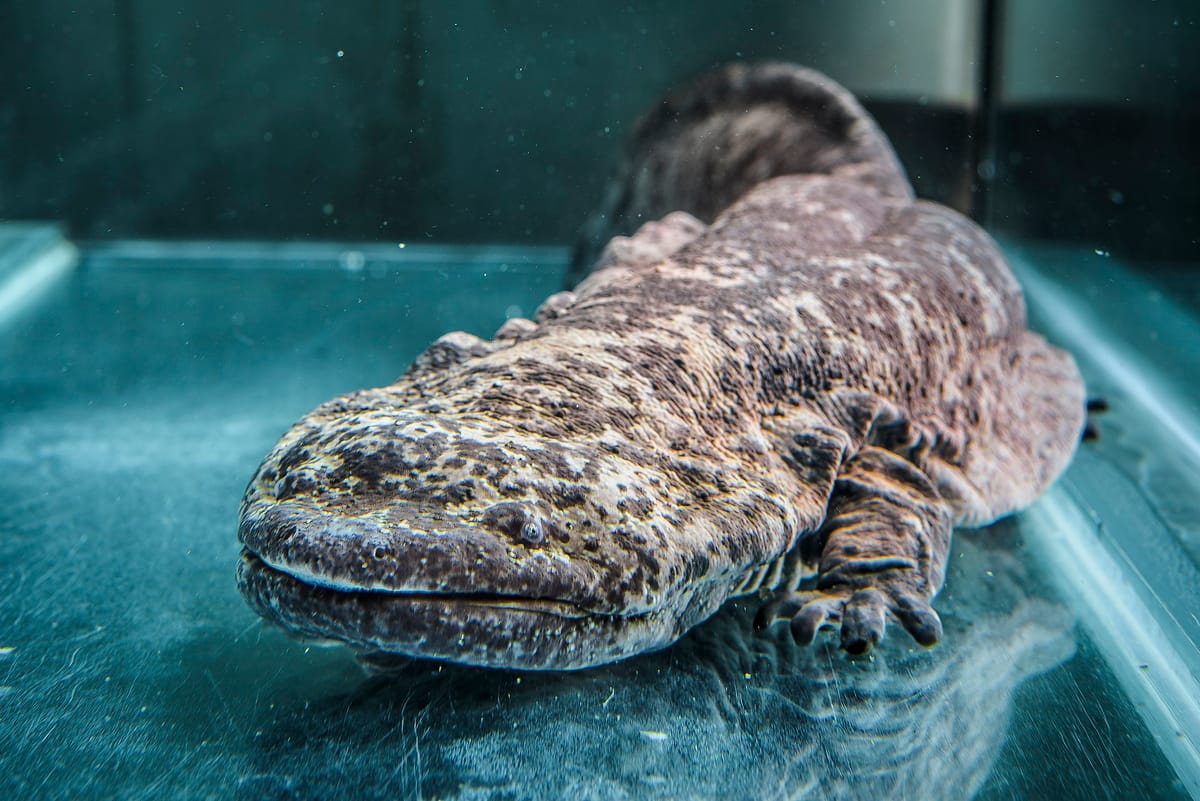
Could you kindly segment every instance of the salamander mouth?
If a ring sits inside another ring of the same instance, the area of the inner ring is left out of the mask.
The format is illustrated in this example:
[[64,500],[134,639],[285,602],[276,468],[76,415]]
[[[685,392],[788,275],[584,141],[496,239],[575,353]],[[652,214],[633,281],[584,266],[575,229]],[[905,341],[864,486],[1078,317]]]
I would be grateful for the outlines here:
[[569,601],[552,598],[538,598],[500,592],[478,591],[478,592],[380,588],[365,589],[351,585],[342,585],[323,578],[305,574],[286,565],[277,564],[244,548],[243,559],[258,560],[264,568],[287,576],[296,581],[333,592],[362,595],[415,603],[426,602],[451,603],[483,607],[526,611],[566,618],[582,618],[594,614]]
[[306,498],[254,502],[244,508],[238,534],[244,548],[238,571],[239,586],[248,603],[261,616],[300,637],[341,642],[363,655],[397,654],[501,668],[569,670],[603,664],[664,647],[714,611],[728,594],[725,585],[699,582],[650,598],[627,585],[638,565],[586,552],[568,555],[552,547],[529,546],[484,525],[486,512],[456,515],[443,508],[412,503],[390,503],[338,511]]
[[339,641],[362,655],[396,654],[502,668],[572,670],[616,661],[632,654],[655,650],[669,644],[691,623],[672,610],[632,616],[597,614],[566,601],[491,593],[349,590],[315,585],[273,567],[248,550],[243,550],[238,569],[238,587],[249,605],[264,618],[301,638]]

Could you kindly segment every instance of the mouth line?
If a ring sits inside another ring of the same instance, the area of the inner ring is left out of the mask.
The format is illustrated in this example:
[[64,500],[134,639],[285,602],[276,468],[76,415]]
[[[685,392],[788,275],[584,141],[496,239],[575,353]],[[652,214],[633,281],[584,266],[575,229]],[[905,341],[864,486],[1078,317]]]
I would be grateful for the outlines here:
[[493,591],[467,592],[442,592],[431,589],[405,589],[379,586],[366,587],[331,581],[319,576],[268,560],[247,549],[243,553],[243,560],[259,563],[262,568],[310,587],[348,597],[355,596],[415,603],[430,602],[521,612],[530,612],[568,619],[622,617],[589,611],[569,601],[553,598],[535,598]]
[[399,654],[489,667],[531,670],[572,670],[593,667],[666,646],[689,625],[710,614],[716,606],[702,598],[683,601],[673,607],[642,614],[625,615],[591,611],[565,600],[456,588],[454,592],[386,587],[328,586],[304,580],[285,569],[277,569],[247,548],[238,563],[237,578],[240,593],[259,615],[301,639],[339,642],[360,654]]

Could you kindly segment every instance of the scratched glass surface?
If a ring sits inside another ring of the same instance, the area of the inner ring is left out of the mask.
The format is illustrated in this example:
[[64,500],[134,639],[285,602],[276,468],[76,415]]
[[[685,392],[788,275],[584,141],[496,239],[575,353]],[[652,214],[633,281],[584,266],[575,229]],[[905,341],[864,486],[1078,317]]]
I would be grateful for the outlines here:
[[1043,533],[1022,517],[976,534],[958,536],[948,581],[938,603],[946,626],[945,643],[928,653],[895,635],[870,660],[851,660],[828,644],[796,648],[783,630],[752,634],[753,603],[732,604],[669,650],[598,669],[568,674],[502,673],[413,661],[387,677],[368,677],[345,649],[317,649],[260,623],[235,588],[237,501],[258,460],[297,416],[340,391],[390,382],[438,334],[457,327],[488,336],[508,315],[527,314],[560,284],[562,266],[539,253],[502,261],[429,262],[381,267],[354,251],[325,268],[243,258],[150,262],[93,257],[0,334],[0,798],[30,798],[674,798],[1003,799],[1186,798],[1186,793],[1076,616],[1072,598],[1054,592],[1028,544]]

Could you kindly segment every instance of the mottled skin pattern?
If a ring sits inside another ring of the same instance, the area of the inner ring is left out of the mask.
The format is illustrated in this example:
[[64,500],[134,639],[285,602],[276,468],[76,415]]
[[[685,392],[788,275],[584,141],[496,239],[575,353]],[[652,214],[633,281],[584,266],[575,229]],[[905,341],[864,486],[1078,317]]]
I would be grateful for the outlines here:
[[[776,84],[782,69],[807,95],[824,94],[839,151],[811,170],[762,181],[707,225],[681,211],[614,241],[578,289],[550,297],[532,321],[510,320],[491,342],[458,332],[437,341],[396,384],[336,398],[302,418],[267,457],[246,492],[239,535],[247,550],[239,574],[244,594],[262,614],[304,635],[336,638],[364,652],[407,653],[494,666],[574,669],[667,645],[734,594],[777,588],[758,622],[789,618],[798,641],[810,643],[823,625],[839,625],[843,648],[861,654],[881,638],[890,617],[928,646],[942,631],[930,602],[941,584],[953,525],[981,525],[1026,505],[1049,485],[1069,460],[1083,423],[1084,391],[1072,359],[1026,330],[1022,293],[987,234],[943,206],[913,201],[894,158],[865,113],[829,81],[792,67],[759,68]],[[656,156],[665,163],[692,158],[676,137]],[[755,71],[736,67],[725,75],[755,86]]]

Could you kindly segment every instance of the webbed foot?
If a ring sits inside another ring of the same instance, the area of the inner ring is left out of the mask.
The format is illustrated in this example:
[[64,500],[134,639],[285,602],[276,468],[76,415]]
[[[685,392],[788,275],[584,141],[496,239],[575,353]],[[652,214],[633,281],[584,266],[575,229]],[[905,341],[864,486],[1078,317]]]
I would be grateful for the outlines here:
[[848,653],[855,656],[867,654],[884,636],[889,616],[900,624],[921,646],[932,647],[941,640],[942,625],[939,617],[928,602],[905,590],[897,593],[873,587],[858,589],[842,587],[836,589],[781,593],[765,603],[756,616],[755,628],[761,630],[780,620],[789,620],[792,634],[798,645],[811,646],[822,628],[840,628],[841,647]]
[[942,636],[942,624],[930,601],[942,583],[952,527],[952,514],[928,478],[913,464],[890,451],[868,445],[845,464],[835,484],[825,525],[819,533],[821,554],[815,590],[782,593],[769,600],[759,612],[754,625],[760,629],[787,618],[797,643],[811,645],[821,628],[840,628],[841,647],[852,655],[864,655],[883,638],[889,617],[898,622],[920,644],[927,647],[936,644]]

